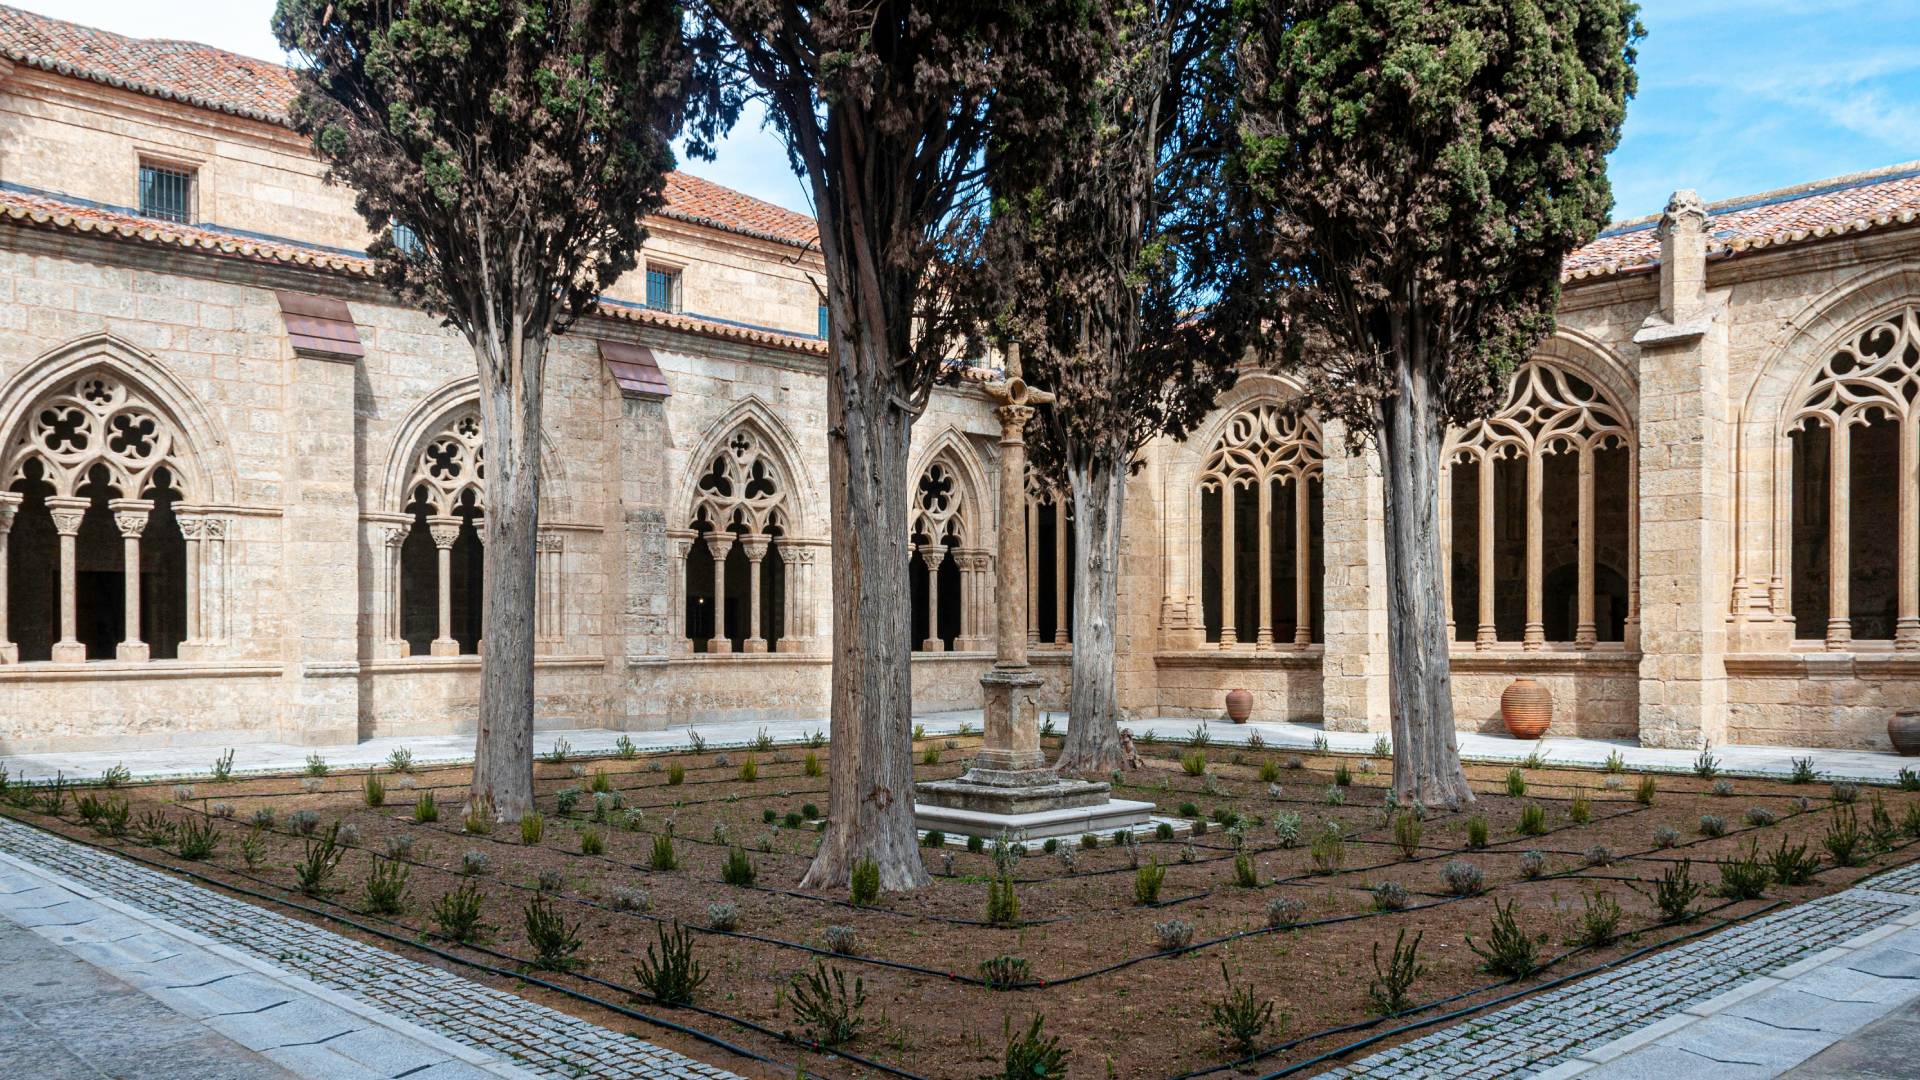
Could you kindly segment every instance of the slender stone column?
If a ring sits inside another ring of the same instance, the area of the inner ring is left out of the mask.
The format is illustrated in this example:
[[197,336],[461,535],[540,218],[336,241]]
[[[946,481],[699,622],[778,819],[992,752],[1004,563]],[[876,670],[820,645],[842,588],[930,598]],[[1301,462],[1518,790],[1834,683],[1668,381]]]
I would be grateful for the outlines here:
[[108,503],[123,539],[124,579],[124,638],[117,646],[116,659],[123,661],[144,661],[150,658],[150,647],[141,637],[141,537],[148,522],[153,505],[150,500],[114,499]]
[[22,496],[13,492],[0,492],[0,664],[18,663],[18,646],[11,640],[8,622],[8,580],[10,564],[9,543],[10,530],[17,510],[22,501]]
[[921,652],[945,652],[945,646],[939,632],[939,609],[938,570],[946,556],[946,548],[942,545],[936,543],[923,546],[920,552],[927,568],[928,625],[928,636],[921,644]]
[[677,633],[670,630],[667,651],[669,655],[678,656],[687,655],[691,652],[692,628],[688,620],[688,573],[687,562],[695,536],[690,533],[670,534],[669,540],[672,556],[667,627],[677,629]]
[[1843,420],[1833,427],[1830,442],[1829,497],[1829,614],[1826,646],[1833,651],[1849,647],[1852,639],[1850,611],[1850,426]]
[[183,537],[185,549],[186,579],[186,614],[185,639],[182,644],[181,658],[198,657],[204,641],[202,612],[203,596],[201,567],[207,520],[197,509],[175,505],[174,512]]
[[383,562],[382,583],[383,621],[379,655],[387,657],[401,657],[406,655],[401,590],[403,544],[411,529],[411,525],[387,525],[380,530]]
[[1295,480],[1295,554],[1296,600],[1294,644],[1303,648],[1312,644],[1311,538],[1309,477],[1301,476]]
[[1271,537],[1272,531],[1272,478],[1261,478],[1256,502],[1257,548],[1257,564],[1259,568],[1258,609],[1255,644],[1257,650],[1270,650],[1273,643],[1272,580],[1274,568]]
[[1491,649],[1497,642],[1497,627],[1494,608],[1495,569],[1494,564],[1495,493],[1495,459],[1490,448],[1482,446],[1479,459],[1479,495],[1477,539],[1478,551],[1478,621],[1475,644],[1477,650]]
[[768,651],[767,641],[761,632],[761,620],[760,601],[762,579],[761,574],[763,561],[768,549],[769,540],[766,536],[751,535],[742,537],[740,542],[749,564],[747,632],[744,638],[742,652],[747,653],[764,653]]
[[430,656],[459,656],[459,643],[451,634],[451,549],[458,537],[460,521],[455,518],[434,516],[428,518],[429,531],[437,552],[438,635],[430,644]]
[[1037,617],[1039,596],[1038,588],[1038,529],[1041,504],[1031,500],[1024,500],[1022,510],[1027,523],[1025,581],[1025,604],[1026,640],[1029,645],[1037,645],[1039,641]]
[[1896,648],[1905,651],[1920,649],[1920,522],[1916,521],[1916,495],[1920,493],[1920,447],[1915,444],[1920,436],[1914,413],[1910,411],[1900,419],[1900,441],[1897,510],[1899,516],[1897,565],[1899,569],[1897,621],[1895,635]]
[[1543,488],[1544,466],[1540,449],[1536,448],[1526,458],[1526,619],[1523,638],[1523,648],[1528,651],[1538,651],[1544,647],[1543,560]]
[[1068,584],[1069,554],[1067,535],[1067,498],[1063,495],[1055,501],[1055,603],[1056,625],[1053,641],[1057,645],[1068,645],[1070,641],[1070,611],[1071,597]]
[[735,540],[734,533],[716,530],[706,533],[703,538],[712,560],[714,579],[713,583],[712,634],[707,643],[708,654],[726,654],[732,651],[724,622],[725,564],[727,556]]
[[73,663],[84,662],[87,658],[85,645],[77,640],[77,599],[76,595],[77,553],[77,535],[91,500],[74,496],[51,496],[45,500],[59,537],[60,639],[52,646],[51,657],[54,662]]
[[1221,485],[1221,536],[1222,540],[1220,602],[1221,625],[1219,642],[1220,648],[1227,648],[1239,643],[1234,622],[1236,609],[1235,524],[1235,486],[1232,480],[1224,480]]
[[783,618],[778,639],[772,651],[786,653],[795,652],[799,643],[798,586],[799,570],[794,556],[795,546],[784,538],[773,550],[785,569],[782,578],[782,608]]
[[1591,649],[1597,641],[1597,630],[1595,622],[1595,524],[1594,517],[1595,487],[1594,463],[1591,446],[1583,444],[1579,451],[1578,478],[1577,567],[1578,582],[1576,648]]

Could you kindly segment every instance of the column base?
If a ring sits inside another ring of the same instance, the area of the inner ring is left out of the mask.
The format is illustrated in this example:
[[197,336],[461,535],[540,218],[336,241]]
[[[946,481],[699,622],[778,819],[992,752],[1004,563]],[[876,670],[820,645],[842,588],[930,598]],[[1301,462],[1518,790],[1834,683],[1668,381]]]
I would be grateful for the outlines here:
[[943,641],[936,639],[929,639],[920,644],[919,651],[924,652],[944,652],[946,649]]
[[62,641],[54,644],[51,649],[51,661],[57,663],[84,663],[87,659],[86,644],[76,641]]
[[149,660],[150,656],[150,646],[144,642],[122,642],[117,645],[116,652],[116,659],[120,661],[141,662]]
[[429,655],[437,657],[447,657],[460,655],[460,649],[458,641],[454,639],[435,639],[430,642]]
[[707,654],[732,654],[731,639],[715,638],[707,640]]
[[756,638],[748,638],[743,643],[742,653],[758,654],[769,652],[768,644],[764,639]]
[[17,664],[19,661],[18,646],[10,642],[0,644],[0,664]]

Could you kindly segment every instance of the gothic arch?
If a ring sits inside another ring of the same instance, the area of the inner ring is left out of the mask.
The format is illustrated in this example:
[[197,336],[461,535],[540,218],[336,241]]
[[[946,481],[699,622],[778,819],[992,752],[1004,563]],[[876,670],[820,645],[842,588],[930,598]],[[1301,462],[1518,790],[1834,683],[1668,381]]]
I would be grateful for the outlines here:
[[710,425],[708,431],[683,470],[673,505],[679,510],[670,528],[686,528],[698,517],[710,498],[703,493],[702,480],[727,453],[728,444],[743,428],[753,441],[752,456],[770,466],[784,483],[779,509],[785,516],[784,531],[793,536],[818,537],[826,532],[819,497],[804,467],[798,445],[780,418],[760,398],[747,396]]
[[1733,477],[1735,488],[1735,575],[1730,616],[1762,622],[1791,620],[1793,445],[1788,433],[1806,420],[1801,410],[1807,392],[1833,355],[1858,335],[1909,307],[1920,306],[1920,263],[1908,262],[1870,271],[1842,283],[1807,304],[1783,328],[1782,342],[1757,369],[1741,405]]
[[[13,483],[28,460],[41,460],[59,493],[66,494],[95,466],[104,465],[125,498],[140,498],[138,490],[158,467],[167,467],[186,501],[211,505],[230,504],[233,499],[233,470],[228,444],[193,394],[155,356],[104,332],[83,337],[43,354],[8,382],[0,397],[0,429],[8,440],[0,451],[0,488]],[[64,413],[47,421],[71,432],[57,448],[36,437],[36,415],[57,402]]]
[[[456,425],[462,412],[470,412],[479,423],[479,379],[476,375],[453,379],[432,391],[408,411],[397,427],[387,460],[381,491],[380,510],[401,513],[413,501],[416,474],[430,443]],[[554,450],[553,442],[543,431],[540,458],[542,501],[547,504],[549,495],[564,496],[555,486],[566,479],[563,462]],[[457,499],[478,478],[464,478],[448,485],[446,493]],[[470,443],[470,449],[484,451],[484,437],[476,433]],[[484,504],[484,491],[474,491],[479,503]]]
[[[998,506],[996,490],[986,482],[976,452],[968,438],[951,425],[932,438],[910,462],[909,529],[918,532],[924,518],[931,516],[957,517],[960,546],[979,547],[985,537],[993,535],[994,513]],[[947,509],[923,505],[928,493],[922,490],[922,484],[930,470],[942,470],[952,479],[954,500]]]

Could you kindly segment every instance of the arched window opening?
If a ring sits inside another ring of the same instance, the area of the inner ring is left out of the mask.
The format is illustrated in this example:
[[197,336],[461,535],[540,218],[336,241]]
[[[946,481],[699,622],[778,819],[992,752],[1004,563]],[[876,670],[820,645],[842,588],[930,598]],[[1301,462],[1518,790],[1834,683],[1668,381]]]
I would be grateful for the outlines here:
[[788,562],[798,565],[812,556],[790,540],[788,481],[765,436],[752,425],[742,423],[728,437],[696,479],[692,515],[680,540],[683,631],[686,651],[712,654],[786,652],[798,644],[788,621],[796,605],[794,595],[800,575],[789,572]]
[[955,650],[966,633],[967,621],[975,616],[964,594],[962,574],[971,561],[962,551],[972,508],[967,505],[956,468],[945,460],[937,459],[924,468],[912,491],[912,514],[907,553],[910,590],[909,630],[915,651],[938,652]]
[[1482,649],[1515,642],[1529,650],[1565,642],[1583,650],[1601,642],[1623,642],[1634,619],[1630,436],[1623,411],[1592,383],[1559,366],[1535,359],[1515,372],[1506,403],[1491,418],[1449,436],[1442,492],[1448,523],[1442,534],[1448,550],[1450,616],[1456,641],[1474,641]]
[[1028,509],[1030,596],[1028,615],[1030,644],[1069,646],[1072,641],[1072,621],[1076,592],[1076,535],[1071,501],[1060,491],[1037,488],[1029,491]]
[[1256,648],[1301,647],[1324,641],[1323,455],[1319,428],[1311,419],[1274,404],[1260,404],[1231,417],[1202,468],[1200,481],[1202,615],[1207,641],[1226,647],[1250,645]]
[[485,456],[480,417],[474,410],[455,413],[437,434],[428,439],[414,467],[406,513],[412,521],[400,544],[399,583],[400,633],[409,655],[454,656],[478,654],[481,650],[484,597],[484,500]]
[[[31,409],[5,446],[7,489],[0,497],[0,552],[5,556],[6,601],[0,609],[0,654],[24,661],[80,661],[174,659],[201,629],[194,617],[203,606],[216,622],[199,639],[218,639],[220,610],[203,597],[202,582],[224,569],[225,522],[185,506],[181,470],[183,448],[167,415],[112,372],[101,368],[63,385]],[[216,595],[222,582],[212,581],[208,590]]]
[[1893,640],[1900,649],[1920,649],[1920,435],[1914,401],[1920,393],[1920,309],[1910,308],[1878,320],[1850,336],[1813,371],[1799,407],[1787,420],[1791,447],[1791,596],[1796,638],[1824,639],[1829,649],[1845,648],[1857,640]]

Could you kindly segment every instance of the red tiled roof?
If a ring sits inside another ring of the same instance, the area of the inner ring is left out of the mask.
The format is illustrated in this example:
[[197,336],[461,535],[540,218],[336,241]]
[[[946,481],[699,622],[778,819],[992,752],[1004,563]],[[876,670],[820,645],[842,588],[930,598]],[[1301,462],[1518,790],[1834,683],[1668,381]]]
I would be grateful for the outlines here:
[[755,198],[689,174],[675,172],[668,175],[666,183],[666,215],[689,221],[797,246],[812,246],[818,239],[818,230],[814,218]]
[[[1709,257],[1726,257],[1748,251],[1920,220],[1920,161],[1879,170],[1708,204]],[[1563,263],[1562,280],[1580,280],[1650,270],[1659,263],[1658,216],[1613,224],[1591,243],[1570,254]]]
[[280,123],[295,91],[291,73],[282,65],[191,42],[132,38],[0,5],[0,55],[21,64],[198,106]]
[[[78,235],[96,235],[154,247],[171,248],[220,257],[237,258],[341,274],[365,279],[373,276],[373,264],[364,257],[282,241],[244,236],[204,227],[166,222],[101,207],[0,188],[0,223]],[[814,353],[824,353],[824,343],[810,335],[743,326],[689,314],[603,303],[599,311],[605,317],[714,338]]]
[[[296,88],[293,74],[284,66],[192,42],[132,38],[0,5],[0,55],[20,64],[183,103],[283,125]],[[818,233],[809,217],[692,176],[676,173],[668,175],[666,216],[793,246],[811,246]]]

